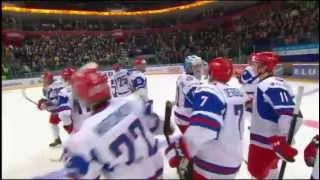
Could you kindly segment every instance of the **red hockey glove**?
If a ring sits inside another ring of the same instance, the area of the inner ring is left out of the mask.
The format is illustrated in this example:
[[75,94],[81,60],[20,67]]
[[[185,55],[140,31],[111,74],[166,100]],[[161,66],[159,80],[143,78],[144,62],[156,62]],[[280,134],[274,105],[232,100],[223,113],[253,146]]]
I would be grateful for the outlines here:
[[180,138],[178,142],[179,142],[179,148],[181,149],[182,153],[184,156],[185,157],[189,160],[191,158],[190,155],[187,145],[185,142],[186,141],[182,138]]
[[67,125],[63,126],[63,127],[68,134],[72,134],[71,133],[73,130],[73,124],[69,124],[71,125]]
[[306,164],[310,167],[314,166],[315,159],[316,157],[317,149],[319,146],[319,135],[316,135],[312,140],[307,146],[304,151],[304,159]]
[[189,154],[186,148],[187,148],[185,143],[183,139],[181,138],[175,143],[173,143],[168,146],[165,151],[165,154],[168,159],[169,159],[169,163],[170,167],[174,168],[177,167],[181,166],[181,163],[185,161],[187,161],[191,158],[189,158]]
[[39,100],[37,106],[38,109],[40,110],[44,110],[46,106],[47,100],[42,98],[42,99]]
[[270,144],[271,142],[272,147],[275,152],[277,156],[286,161],[290,162],[294,162],[295,160],[294,158],[297,154],[297,150],[289,145],[286,141],[286,137],[282,136],[273,136],[269,138]]
[[183,155],[179,147],[178,148],[178,144],[176,141],[175,143],[171,143],[165,150],[165,156],[169,159],[169,163],[170,167],[175,168],[179,166],[179,163],[183,157]]

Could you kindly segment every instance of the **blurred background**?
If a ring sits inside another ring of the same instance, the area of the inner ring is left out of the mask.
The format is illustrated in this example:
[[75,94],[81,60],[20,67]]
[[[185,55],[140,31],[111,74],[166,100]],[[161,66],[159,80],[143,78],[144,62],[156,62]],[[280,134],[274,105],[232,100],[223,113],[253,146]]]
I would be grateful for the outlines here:
[[[94,61],[100,64],[103,68],[108,69],[112,63],[118,61],[130,66],[132,60],[138,56],[144,56],[150,65],[169,64],[178,64],[183,62],[184,57],[190,54],[196,54],[207,61],[218,56],[223,56],[231,58],[235,64],[245,64],[248,54],[264,50],[278,51],[282,58],[283,63],[311,63],[319,63],[319,52],[314,53],[314,49],[319,47],[319,6],[318,1],[190,1],[146,1],[142,3],[137,1],[98,2],[28,1],[2,1],[2,79],[10,79],[32,77],[38,77],[44,70],[58,71],[67,66],[74,66],[78,67],[90,61]],[[285,56],[291,50],[299,50],[300,54],[309,56]]]

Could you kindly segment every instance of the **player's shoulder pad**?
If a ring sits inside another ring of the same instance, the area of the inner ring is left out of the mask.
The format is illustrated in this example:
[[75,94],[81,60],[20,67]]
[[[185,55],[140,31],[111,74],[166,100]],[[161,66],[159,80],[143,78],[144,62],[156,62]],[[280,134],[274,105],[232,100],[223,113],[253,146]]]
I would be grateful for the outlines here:
[[271,88],[275,88],[286,89],[288,88],[288,85],[283,78],[272,76],[274,77],[270,77],[264,80],[258,84],[259,89],[260,89],[265,92],[267,90]]
[[219,90],[214,85],[208,84],[204,84],[196,88],[196,90],[194,92],[194,97],[197,98],[202,98],[204,96],[211,98],[209,99],[214,99],[221,102],[223,105],[225,102],[225,101],[223,97],[223,93],[222,95]]
[[201,93],[211,94],[219,97],[220,95],[219,91],[216,86],[215,86],[211,84],[202,84],[196,88],[194,92],[196,94],[203,94]]
[[59,79],[56,80],[55,79],[51,85],[57,87],[64,87],[65,85],[64,81]]
[[184,85],[193,84],[198,84],[200,85],[201,83],[198,79],[191,75],[185,74],[183,74],[179,76],[177,80],[177,83],[183,83]]
[[132,73],[133,80],[134,79],[140,77],[144,79],[145,78],[145,74],[139,71],[136,71]]
[[114,127],[123,120],[127,118],[127,116],[132,115],[139,117],[143,114],[144,110],[143,101],[137,96],[133,94],[123,98],[119,98],[111,100],[110,103],[109,107],[107,108],[103,111],[95,115],[96,119],[100,119],[99,123],[95,126],[94,131],[99,135],[105,134],[106,133]]
[[72,87],[69,85],[65,86],[63,89],[62,88],[60,92],[64,94],[71,94],[72,92]]

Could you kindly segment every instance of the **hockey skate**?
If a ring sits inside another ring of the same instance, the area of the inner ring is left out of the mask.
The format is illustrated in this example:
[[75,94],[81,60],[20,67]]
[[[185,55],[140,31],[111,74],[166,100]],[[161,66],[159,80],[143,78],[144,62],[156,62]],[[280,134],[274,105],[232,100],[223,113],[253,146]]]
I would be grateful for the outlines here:
[[61,144],[61,140],[62,139],[58,138],[54,140],[55,141],[51,143],[50,142],[49,147],[55,147]]

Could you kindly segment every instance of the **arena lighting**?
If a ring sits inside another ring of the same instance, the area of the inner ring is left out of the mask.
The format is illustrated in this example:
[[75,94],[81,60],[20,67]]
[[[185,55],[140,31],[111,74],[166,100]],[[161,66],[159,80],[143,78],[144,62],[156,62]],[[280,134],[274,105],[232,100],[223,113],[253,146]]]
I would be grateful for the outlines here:
[[129,12],[117,12],[105,11],[101,12],[97,11],[91,11],[69,10],[47,9],[24,8],[12,5],[4,4],[2,7],[2,11],[22,13],[46,14],[55,14],[72,15],[76,15],[97,16],[125,16],[146,15],[152,15],[166,13],[183,10],[185,10],[205,5],[214,2],[213,0],[210,1],[198,1],[191,3],[187,5],[183,5],[174,7],[167,8],[156,10],[133,11]]

